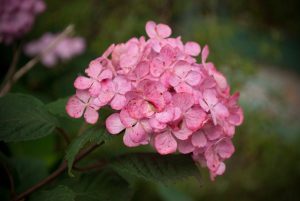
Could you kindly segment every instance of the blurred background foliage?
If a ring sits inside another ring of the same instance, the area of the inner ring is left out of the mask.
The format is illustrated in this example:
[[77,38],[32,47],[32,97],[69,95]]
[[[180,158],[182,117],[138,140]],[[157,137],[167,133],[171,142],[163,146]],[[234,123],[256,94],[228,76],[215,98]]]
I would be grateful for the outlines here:
[[[134,36],[145,35],[144,24],[149,20],[167,23],[173,28],[173,36],[181,35],[184,40],[195,40],[202,46],[209,44],[211,54],[208,58],[227,76],[233,91],[241,91],[241,101],[245,114],[244,124],[238,128],[235,138],[236,152],[228,162],[226,173],[214,182],[210,181],[206,170],[202,168],[203,176],[200,184],[194,179],[181,181],[167,186],[141,181],[135,184],[134,200],[188,201],[197,200],[299,200],[300,162],[300,123],[300,94],[298,58],[300,54],[300,17],[296,0],[263,0],[226,0],[197,0],[153,0],[149,1],[131,0],[124,1],[120,0],[47,0],[47,11],[39,17],[33,29],[20,43],[24,43],[37,38],[46,32],[59,32],[69,24],[75,24],[76,34],[85,38],[87,43],[86,53],[70,61],[62,63],[54,68],[46,68],[40,64],[14,86],[13,91],[31,94],[38,97],[47,103],[74,94],[73,82],[77,75],[83,73],[90,60],[101,55],[103,51],[112,43],[123,42]],[[25,179],[28,183],[37,181],[53,169],[64,155],[65,145],[58,135],[52,135],[39,140],[1,145],[2,151],[17,158],[13,163],[18,165],[20,172],[26,164],[25,160],[34,160],[33,172],[28,172]],[[151,149],[147,148],[128,149],[122,145],[120,135],[92,155],[95,160],[124,153]],[[3,75],[11,61],[13,48],[1,45],[0,50]],[[70,133],[75,134],[82,124],[84,120],[71,120],[62,116],[61,121]],[[20,66],[30,59],[21,54]]]

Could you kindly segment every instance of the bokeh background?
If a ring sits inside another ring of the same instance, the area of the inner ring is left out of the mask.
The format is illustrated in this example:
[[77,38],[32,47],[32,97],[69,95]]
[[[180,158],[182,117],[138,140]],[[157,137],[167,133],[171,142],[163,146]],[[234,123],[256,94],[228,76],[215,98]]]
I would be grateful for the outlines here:
[[[47,103],[74,94],[73,82],[78,74],[83,73],[90,60],[101,55],[103,51],[112,43],[124,42],[134,36],[145,35],[144,25],[149,20],[166,23],[172,27],[174,36],[181,35],[184,41],[191,40],[199,42],[201,46],[208,44],[211,52],[209,60],[214,62],[219,70],[225,74],[234,91],[240,91],[241,95],[240,103],[244,109],[245,120],[242,126],[238,128],[234,140],[236,151],[233,157],[227,161],[227,169],[224,175],[217,178],[214,182],[210,181],[206,168],[201,170],[203,179],[200,183],[194,179],[183,180],[167,186],[141,181],[136,184],[134,200],[180,201],[205,200],[215,201],[226,200],[300,200],[300,68],[299,64],[300,48],[299,3],[295,0],[238,0],[197,0],[153,0],[149,1],[131,0],[47,0],[47,9],[37,20],[31,32],[25,36],[21,43],[39,38],[46,32],[60,32],[69,24],[75,24],[76,36],[85,37],[87,44],[85,53],[67,62],[62,62],[53,68],[46,68],[40,63],[15,85],[11,91],[32,94]],[[35,174],[29,173],[25,179],[32,179],[33,175],[42,175],[52,170],[64,154],[64,145],[55,134],[39,140],[1,145],[2,149],[10,155],[17,157],[26,165],[26,160],[34,160],[40,168]],[[124,148],[119,137],[118,137],[92,157],[107,157],[126,152],[141,150]],[[0,45],[2,79],[11,61],[14,47],[10,46]],[[69,132],[73,133],[79,128],[83,120],[63,120]],[[22,54],[18,67],[31,59]]]

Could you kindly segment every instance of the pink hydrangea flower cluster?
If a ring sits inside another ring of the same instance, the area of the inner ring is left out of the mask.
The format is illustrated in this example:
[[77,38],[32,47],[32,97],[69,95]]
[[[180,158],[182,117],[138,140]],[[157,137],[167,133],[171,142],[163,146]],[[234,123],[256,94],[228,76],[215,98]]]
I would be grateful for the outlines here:
[[[112,134],[118,134],[124,130],[123,142],[126,146],[133,147],[150,144],[162,155],[178,152],[192,155],[193,159],[209,169],[212,180],[217,175],[223,174],[225,170],[224,160],[229,158],[235,150],[231,140],[235,132],[235,127],[241,124],[243,120],[242,110],[237,103],[239,94],[230,95],[230,88],[224,76],[218,72],[212,63],[207,61],[209,50],[206,45],[202,51],[198,43],[194,42],[183,43],[180,37],[171,38],[171,28],[164,24],[157,24],[151,21],[146,24],[147,40],[143,37],[131,39],[125,43],[110,46],[102,56],[93,60],[85,71],[86,75],[77,77],[74,83],[76,94],[69,99],[66,108],[67,112],[71,117],[79,118],[83,115],[86,121],[92,125],[98,121],[98,110],[103,106],[108,105],[117,112],[109,116],[106,120],[107,130]],[[201,64],[197,63],[196,58],[201,53]]]
[[14,40],[19,38],[30,30],[35,20],[36,16],[45,10],[46,6],[43,0],[0,0],[0,42],[3,41],[8,44]]
[[[52,50],[47,52],[47,53],[42,55],[41,60],[42,63],[47,67],[52,67],[57,64],[59,60],[68,60],[75,56],[79,55],[84,52],[85,48],[85,41],[83,38],[79,37],[66,37],[55,46]],[[49,33],[45,33],[39,40],[33,41],[29,43],[24,47],[24,51],[26,55],[31,56],[35,56],[41,54],[44,49],[51,45],[58,35],[58,34]]]

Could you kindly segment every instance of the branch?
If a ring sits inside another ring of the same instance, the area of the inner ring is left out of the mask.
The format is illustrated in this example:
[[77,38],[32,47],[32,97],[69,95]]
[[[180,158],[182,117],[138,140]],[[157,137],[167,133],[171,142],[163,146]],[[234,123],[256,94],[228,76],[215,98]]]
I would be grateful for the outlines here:
[[[43,186],[49,183],[59,176],[61,174],[67,169],[67,162],[68,161],[64,160],[60,167],[54,172],[50,175],[41,181],[22,193],[13,200],[15,201],[19,201],[23,199],[29,195]],[[86,149],[81,151],[77,156],[74,161],[74,165],[79,161],[85,157],[90,153],[100,146],[104,144],[104,142],[99,143],[101,144],[95,144]]]
[[8,177],[9,181],[10,188],[10,192],[12,199],[15,195],[15,186],[13,177],[9,169],[6,164],[3,163],[3,166],[6,173]]
[[56,129],[63,137],[67,145],[70,144],[70,140],[71,141],[69,136],[64,129],[57,127],[56,128]]
[[14,52],[12,62],[10,66],[9,67],[9,68],[1,85],[1,89],[5,86],[6,82],[7,82],[12,79],[12,77],[15,72],[17,64],[19,60],[20,53],[20,49],[21,49],[19,45],[18,47],[14,48]]
[[8,93],[14,83],[16,82],[24,75],[29,71],[40,61],[42,57],[51,51],[60,43],[63,39],[69,35],[74,31],[74,26],[72,25],[67,26],[65,29],[62,33],[58,35],[54,41],[50,43],[50,45],[45,48],[42,52],[42,53],[38,55],[32,59],[19,69],[12,77],[12,79],[7,80],[6,84],[5,84],[0,93],[0,97],[6,95],[4,94]]
[[81,172],[86,172],[92,170],[102,169],[106,164],[106,162],[104,161],[99,161],[97,162],[83,167],[79,167],[75,165],[73,167],[74,170]]

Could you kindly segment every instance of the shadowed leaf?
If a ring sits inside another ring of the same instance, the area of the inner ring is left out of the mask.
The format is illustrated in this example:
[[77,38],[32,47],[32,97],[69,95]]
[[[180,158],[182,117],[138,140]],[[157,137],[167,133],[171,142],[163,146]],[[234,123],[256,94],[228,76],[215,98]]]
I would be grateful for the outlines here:
[[50,114],[47,110],[43,103],[39,100],[33,97],[28,95],[18,94],[8,94],[0,99],[0,139],[6,142],[17,141],[34,140],[51,134],[54,129],[58,124],[57,119]]

